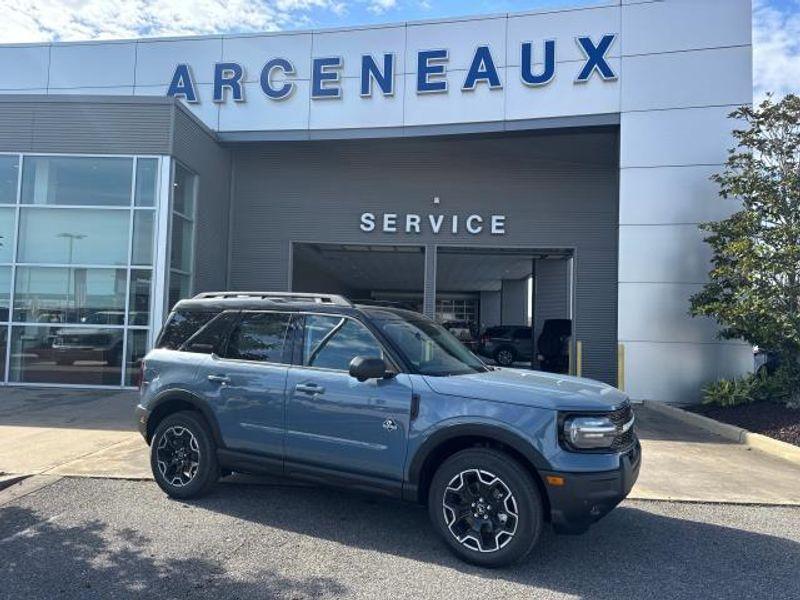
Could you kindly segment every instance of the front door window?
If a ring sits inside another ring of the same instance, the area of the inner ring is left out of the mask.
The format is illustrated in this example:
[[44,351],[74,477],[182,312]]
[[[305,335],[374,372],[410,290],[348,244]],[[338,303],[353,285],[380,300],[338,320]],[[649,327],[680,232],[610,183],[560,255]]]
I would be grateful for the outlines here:
[[384,357],[383,350],[373,335],[361,323],[345,317],[314,315],[306,317],[306,322],[303,354],[305,366],[347,371],[352,360],[355,356],[374,357]]

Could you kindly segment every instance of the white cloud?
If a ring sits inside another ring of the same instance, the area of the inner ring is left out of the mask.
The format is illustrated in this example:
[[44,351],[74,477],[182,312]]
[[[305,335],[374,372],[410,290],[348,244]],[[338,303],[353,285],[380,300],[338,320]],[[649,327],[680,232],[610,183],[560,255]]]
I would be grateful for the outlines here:
[[754,10],[753,25],[755,102],[760,101],[767,92],[773,92],[777,95],[800,92],[800,1],[791,0],[782,11],[765,0],[755,0],[753,6]]
[[392,9],[397,7],[397,0],[369,0],[367,10],[376,14],[382,14]]
[[16,0],[0,0],[0,43],[63,40],[82,40],[201,34],[239,31],[273,31],[308,22],[310,10],[318,9],[329,10],[339,15],[346,7],[345,1],[337,0],[59,0],[33,0],[27,3]]

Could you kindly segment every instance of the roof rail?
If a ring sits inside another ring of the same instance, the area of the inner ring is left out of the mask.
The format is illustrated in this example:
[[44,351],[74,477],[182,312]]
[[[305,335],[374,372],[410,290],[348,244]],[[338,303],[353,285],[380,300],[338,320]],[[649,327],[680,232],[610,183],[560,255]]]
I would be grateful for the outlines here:
[[341,295],[331,294],[307,293],[283,292],[259,292],[237,291],[229,291],[225,292],[204,292],[196,295],[193,299],[226,299],[249,298],[272,300],[280,302],[304,301],[325,304],[330,304],[348,306],[352,306],[351,302]]

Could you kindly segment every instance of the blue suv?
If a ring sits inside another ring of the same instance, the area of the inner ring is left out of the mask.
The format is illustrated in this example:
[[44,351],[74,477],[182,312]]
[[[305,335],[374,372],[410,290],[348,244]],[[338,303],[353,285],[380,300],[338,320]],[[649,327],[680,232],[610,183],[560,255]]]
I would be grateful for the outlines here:
[[205,294],[177,303],[155,346],[143,361],[141,402],[137,408],[137,425],[151,449],[151,467],[157,484],[172,498],[192,498],[207,492],[219,477],[235,472],[272,474],[343,486],[426,504],[433,524],[449,547],[462,559],[484,566],[500,566],[522,559],[533,548],[546,522],[560,532],[580,533],[611,510],[628,494],[638,475],[642,452],[634,428],[634,415],[627,396],[611,386],[587,379],[487,366],[442,326],[419,314],[402,309],[354,304],[337,295],[226,292]]

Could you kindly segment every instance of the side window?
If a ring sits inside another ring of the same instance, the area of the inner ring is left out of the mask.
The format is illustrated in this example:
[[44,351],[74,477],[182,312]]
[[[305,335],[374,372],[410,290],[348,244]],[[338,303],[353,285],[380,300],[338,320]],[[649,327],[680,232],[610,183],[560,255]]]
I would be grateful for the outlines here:
[[517,329],[514,333],[514,339],[519,340],[532,340],[532,334],[530,329]]
[[156,345],[157,348],[169,349],[174,350],[179,348],[193,335],[202,327],[214,318],[218,313],[214,312],[178,311],[172,313],[164,327]]
[[189,352],[207,354],[221,354],[223,350],[223,346],[228,336],[231,326],[238,320],[239,313],[235,311],[221,313],[214,319],[203,327],[184,344],[180,349]]
[[380,345],[368,329],[360,323],[352,319],[341,317],[314,315],[306,316],[303,349],[303,364],[307,366],[347,371],[351,361],[355,356],[378,357],[385,357]]
[[288,313],[244,313],[240,322],[231,333],[225,354],[225,358],[277,363],[286,362],[284,358],[284,350],[290,316]]

